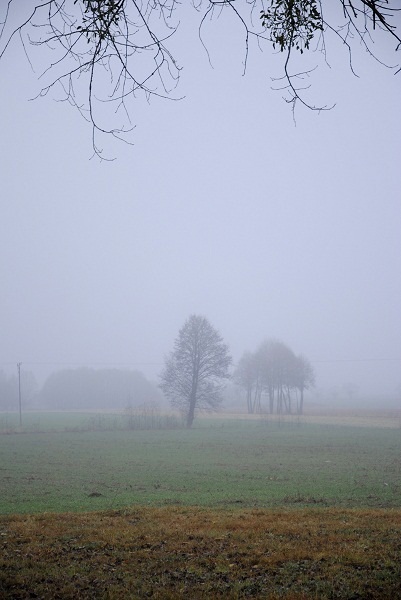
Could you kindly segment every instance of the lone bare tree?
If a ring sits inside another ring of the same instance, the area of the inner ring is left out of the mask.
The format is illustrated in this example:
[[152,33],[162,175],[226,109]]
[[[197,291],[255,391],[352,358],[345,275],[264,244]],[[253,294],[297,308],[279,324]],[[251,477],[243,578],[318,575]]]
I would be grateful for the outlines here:
[[[61,89],[61,98],[73,105],[92,126],[94,153],[103,156],[97,140],[99,134],[107,133],[125,139],[131,129],[132,101],[142,94],[148,99],[152,96],[169,97],[178,83],[181,67],[174,53],[171,39],[180,24],[187,19],[186,6],[178,0],[43,0],[3,0],[0,4],[0,60],[11,46],[14,39],[20,39],[29,62],[33,60],[30,45],[44,47],[50,52],[42,73],[44,83],[39,95],[45,95],[56,86]],[[331,106],[312,104],[305,94],[313,67],[294,58],[304,56],[310,50],[319,52],[328,64],[328,44],[337,42],[348,52],[348,63],[353,72],[352,48],[359,45],[370,56],[396,72],[400,71],[398,64],[388,65],[381,59],[378,48],[392,41],[394,50],[399,50],[401,43],[399,30],[401,11],[399,0],[188,0],[199,15],[199,35],[201,42],[204,28],[211,19],[220,18],[221,24],[232,23],[226,16],[234,15],[244,32],[238,39],[244,49],[244,71],[251,48],[270,44],[281,57],[281,76],[274,78],[276,89],[281,90],[286,101],[294,108],[298,102],[313,110],[326,110]]]
[[160,377],[161,381],[160,386],[174,408],[178,408],[184,416],[187,428],[191,427],[197,411],[202,410],[215,410],[222,401],[221,392],[224,386],[224,380],[229,377],[229,370],[232,360],[227,347],[222,338],[205,317],[197,315],[191,315],[180,330],[174,345],[174,349],[166,359],[165,367]]

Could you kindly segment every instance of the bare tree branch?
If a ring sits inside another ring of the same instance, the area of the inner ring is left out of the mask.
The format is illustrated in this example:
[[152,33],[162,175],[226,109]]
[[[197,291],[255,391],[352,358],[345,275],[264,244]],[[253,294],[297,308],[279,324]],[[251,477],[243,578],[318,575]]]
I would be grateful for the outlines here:
[[[33,62],[28,49],[29,45],[48,49],[52,57],[39,78],[49,79],[38,95],[42,97],[58,86],[63,93],[62,100],[69,102],[91,124],[94,154],[104,159],[97,137],[107,134],[129,142],[127,136],[132,130],[131,103],[141,95],[148,101],[153,96],[178,100],[172,93],[178,85],[181,70],[170,43],[180,23],[178,17],[182,4],[176,0],[46,0],[37,2],[20,17],[25,4],[20,0],[8,0],[0,9],[0,61],[18,36],[31,66]],[[191,0],[192,7],[200,13],[199,36],[211,64],[211,56],[201,34],[207,19],[218,20],[228,11],[235,16],[243,31],[241,38],[244,50],[244,74],[246,70],[252,39],[261,47],[267,43],[285,55],[282,77],[274,77],[273,81],[282,81],[284,85],[274,88],[286,91],[285,99],[294,109],[297,103],[312,110],[329,110],[332,106],[317,106],[307,100],[305,78],[309,78],[315,68],[298,69],[299,59],[294,62],[294,53],[304,55],[307,51],[320,49],[326,59],[326,35],[331,34],[347,48],[351,71],[355,74],[352,58],[352,49],[356,42],[373,58],[398,73],[399,65],[388,66],[380,57],[374,45],[376,39],[388,39],[393,42],[395,52],[401,48],[399,29],[401,10],[396,0]],[[338,20],[323,14],[323,7],[330,16],[336,7],[340,10]]]

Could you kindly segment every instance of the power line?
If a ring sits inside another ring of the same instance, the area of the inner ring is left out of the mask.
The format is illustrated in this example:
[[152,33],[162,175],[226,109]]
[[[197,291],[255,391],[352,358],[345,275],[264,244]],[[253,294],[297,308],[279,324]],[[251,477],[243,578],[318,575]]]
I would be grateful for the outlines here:
[[[106,367],[146,367],[144,366],[160,367],[164,366],[164,362],[115,362],[93,361],[82,361],[78,362],[70,361],[57,362],[51,361],[24,361],[24,365],[28,365],[32,367],[39,366],[46,366],[61,367],[65,366],[76,367],[101,366]],[[359,358],[313,359],[309,360],[312,364],[349,363],[368,363],[401,362],[401,357],[395,358],[388,358]],[[0,362],[0,366],[14,366],[15,362]],[[237,366],[237,363],[233,363],[233,367]]]
[[401,362],[401,357],[399,358],[358,358],[336,359],[320,359],[310,360],[310,362],[315,363],[330,363],[353,362]]
[[[24,361],[24,365],[37,366],[85,366],[89,365],[106,366],[159,366],[165,363],[155,362],[107,362],[85,361],[76,362],[72,361],[62,362],[38,362]],[[16,364],[13,362],[0,362],[0,366],[10,366]]]

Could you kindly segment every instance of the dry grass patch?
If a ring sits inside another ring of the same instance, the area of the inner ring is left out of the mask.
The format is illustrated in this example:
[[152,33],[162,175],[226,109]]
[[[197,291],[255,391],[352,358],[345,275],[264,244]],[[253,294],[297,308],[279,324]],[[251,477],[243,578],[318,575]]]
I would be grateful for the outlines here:
[[120,511],[79,514],[58,514],[0,517],[0,597],[18,600],[24,598],[153,598],[157,599],[196,598],[282,598],[291,599],[314,598],[401,598],[401,510],[347,510],[333,509],[225,511],[187,507],[166,507],[162,508],[138,508]]

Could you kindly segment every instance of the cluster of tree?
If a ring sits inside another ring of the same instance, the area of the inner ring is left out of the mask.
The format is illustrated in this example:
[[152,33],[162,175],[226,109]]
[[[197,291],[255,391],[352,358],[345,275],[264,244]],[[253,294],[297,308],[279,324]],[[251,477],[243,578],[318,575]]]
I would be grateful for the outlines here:
[[38,403],[44,407],[58,409],[94,409],[111,408],[124,409],[129,406],[136,406],[161,401],[161,395],[156,386],[149,382],[141,372],[128,370],[79,368],[64,370],[52,373],[45,382],[38,396]]
[[[160,387],[172,407],[179,410],[187,427],[191,427],[198,411],[215,411],[221,404],[226,383],[231,377],[229,370],[232,363],[228,348],[221,336],[204,316],[191,315],[180,330],[172,351],[166,358],[165,367],[160,376]],[[53,373],[48,377],[39,393],[32,374],[28,372],[21,372],[21,382],[24,408],[35,393],[35,405],[53,409],[95,409],[110,408],[125,409],[134,423],[143,421],[143,406],[146,410],[146,422],[154,420],[162,397],[159,390],[138,371],[111,369],[96,370],[89,368],[63,370]],[[314,373],[311,365],[305,357],[296,355],[287,345],[275,340],[267,340],[254,353],[246,352],[239,362],[232,379],[237,386],[245,390],[248,413],[269,412],[303,414],[304,391],[314,385]],[[15,410],[18,405],[18,380],[16,376],[8,377],[0,371],[0,410]]]
[[[31,63],[28,51],[29,44],[47,48],[49,55],[43,70],[44,86],[39,95],[44,96],[56,85],[62,95],[93,127],[93,149],[100,157],[101,153],[96,141],[96,134],[106,133],[119,137],[132,130],[130,115],[134,113],[130,103],[142,94],[148,99],[153,95],[164,97],[177,87],[181,69],[175,55],[172,37],[180,24],[190,18],[187,5],[192,5],[199,15],[199,36],[202,42],[203,30],[211,20],[219,18],[222,26],[237,27],[231,31],[243,48],[245,69],[251,47],[273,46],[282,57],[282,75],[275,80],[285,99],[294,108],[297,101],[314,110],[322,110],[328,107],[311,104],[305,95],[305,80],[315,68],[307,62],[303,68],[298,57],[304,58],[309,50],[319,51],[325,61],[329,40],[348,52],[348,63],[353,73],[352,46],[361,46],[367,54],[385,64],[378,56],[377,41],[391,42],[395,50],[400,49],[399,18],[399,2],[395,0],[247,0],[200,0],[184,3],[174,0],[143,0],[139,2],[120,0],[54,0],[26,2],[9,0],[0,4],[0,60],[12,44],[14,38],[21,40],[25,54]],[[398,64],[393,69],[399,72]]]
[[[225,381],[230,378],[229,370],[232,360],[221,336],[203,316],[191,315],[180,331],[175,343],[174,349],[166,359],[165,367],[161,375],[160,387],[170,401],[171,405],[181,411],[185,419],[187,427],[191,427],[197,412],[204,410],[215,410],[222,403]],[[303,356],[296,356],[292,350],[283,343],[275,340],[268,340],[263,343],[255,353],[245,353],[239,362],[233,377],[234,382],[245,390],[248,413],[270,412],[303,414],[304,392],[314,385],[314,373],[310,362]]]
[[234,375],[234,381],[245,390],[248,413],[273,412],[280,414],[303,413],[304,397],[304,392],[314,385],[315,378],[313,369],[309,361],[302,355],[297,355],[285,344],[276,340],[266,340],[255,353],[247,352],[241,357]]

